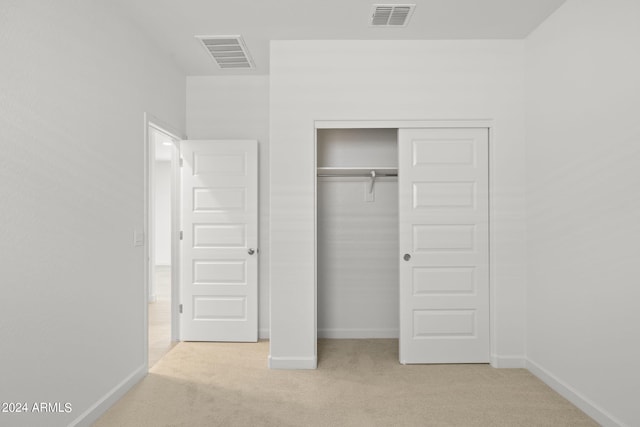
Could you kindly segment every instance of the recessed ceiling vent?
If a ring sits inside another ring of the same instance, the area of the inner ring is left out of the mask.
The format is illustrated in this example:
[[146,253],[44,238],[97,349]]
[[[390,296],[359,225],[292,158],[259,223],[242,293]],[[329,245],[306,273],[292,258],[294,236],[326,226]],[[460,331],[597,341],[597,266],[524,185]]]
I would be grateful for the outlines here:
[[390,27],[402,27],[406,26],[415,8],[416,4],[378,4],[373,6],[370,24],[373,26]]
[[241,36],[196,36],[196,37],[213,58],[217,64],[222,69],[250,69],[254,67],[253,63],[247,49]]

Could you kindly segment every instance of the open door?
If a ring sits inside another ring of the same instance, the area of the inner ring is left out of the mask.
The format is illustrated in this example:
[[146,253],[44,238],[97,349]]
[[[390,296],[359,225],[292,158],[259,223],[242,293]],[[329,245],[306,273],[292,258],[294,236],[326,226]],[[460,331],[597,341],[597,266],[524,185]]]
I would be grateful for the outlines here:
[[258,148],[256,140],[196,141],[181,141],[181,213],[182,223],[180,292],[181,296],[180,335],[183,341],[221,341],[254,342],[258,339]]
[[413,363],[488,363],[490,350],[489,327],[489,225],[488,192],[488,128],[446,128],[440,129],[399,129],[400,303],[400,362],[404,364]]

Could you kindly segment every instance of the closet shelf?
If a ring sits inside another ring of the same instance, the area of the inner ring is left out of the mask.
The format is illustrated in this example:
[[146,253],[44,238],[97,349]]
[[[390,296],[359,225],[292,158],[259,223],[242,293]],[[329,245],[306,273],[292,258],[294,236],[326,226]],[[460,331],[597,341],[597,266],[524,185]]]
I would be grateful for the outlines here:
[[375,171],[375,176],[397,176],[398,170],[396,167],[390,167],[382,166],[380,167],[317,167],[317,175],[325,177],[332,176],[362,176],[371,177],[371,171]]

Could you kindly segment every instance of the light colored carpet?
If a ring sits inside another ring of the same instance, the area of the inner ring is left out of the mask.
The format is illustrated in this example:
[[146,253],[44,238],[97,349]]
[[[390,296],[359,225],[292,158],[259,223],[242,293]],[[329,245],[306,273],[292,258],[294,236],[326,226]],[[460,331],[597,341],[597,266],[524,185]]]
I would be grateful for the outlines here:
[[595,422],[524,369],[494,369],[486,365],[421,365],[403,366],[398,363],[397,340],[319,340],[319,366],[317,370],[303,371],[268,370],[267,366],[268,342],[264,341],[254,344],[228,343],[180,343],[152,368],[148,376],[137,385],[98,420],[95,426],[353,426],[596,426]]

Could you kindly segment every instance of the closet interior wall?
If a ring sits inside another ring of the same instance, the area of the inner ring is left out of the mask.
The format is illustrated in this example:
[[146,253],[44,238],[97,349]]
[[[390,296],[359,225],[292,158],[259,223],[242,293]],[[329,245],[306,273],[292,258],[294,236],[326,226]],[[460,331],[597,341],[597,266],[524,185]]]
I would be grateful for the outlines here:
[[[373,181],[367,176],[373,169],[383,170],[390,174],[397,174],[397,129],[318,129],[317,134],[317,296],[317,326],[318,338],[397,338],[399,329],[398,296],[398,185],[396,176],[379,176]],[[344,176],[355,173],[359,176]]]

